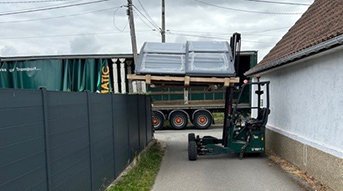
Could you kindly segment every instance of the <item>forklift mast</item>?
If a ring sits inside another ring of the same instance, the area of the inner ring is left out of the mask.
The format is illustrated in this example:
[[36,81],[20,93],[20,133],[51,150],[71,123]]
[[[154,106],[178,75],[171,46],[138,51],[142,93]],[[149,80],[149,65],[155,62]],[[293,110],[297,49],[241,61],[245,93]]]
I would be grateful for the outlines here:
[[[226,123],[228,123],[228,117],[230,117],[232,112],[232,108],[233,90],[232,86],[230,86],[226,88],[225,99],[224,120],[223,127],[223,136],[222,134],[223,145],[226,147],[228,144],[228,138],[229,132],[228,134],[228,129],[230,125]],[[234,33],[232,37],[230,39],[230,45],[234,61],[234,63],[236,74],[237,75],[239,71],[240,59],[241,40],[241,34],[239,33]]]

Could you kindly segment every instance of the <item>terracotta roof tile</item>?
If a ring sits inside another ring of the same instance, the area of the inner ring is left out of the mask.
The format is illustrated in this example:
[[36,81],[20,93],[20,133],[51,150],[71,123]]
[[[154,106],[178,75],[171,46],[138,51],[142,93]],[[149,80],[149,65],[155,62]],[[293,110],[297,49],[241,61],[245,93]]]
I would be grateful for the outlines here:
[[255,70],[262,66],[265,66],[281,59],[285,57],[298,52],[305,49],[323,42],[343,34],[343,0],[316,0],[301,17],[289,30],[275,46],[270,51],[257,66],[254,66]]

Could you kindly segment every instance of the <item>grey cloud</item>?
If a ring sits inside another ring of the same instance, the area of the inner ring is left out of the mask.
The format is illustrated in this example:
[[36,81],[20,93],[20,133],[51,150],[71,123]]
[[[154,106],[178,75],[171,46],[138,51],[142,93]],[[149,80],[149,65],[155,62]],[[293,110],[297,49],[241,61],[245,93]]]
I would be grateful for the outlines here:
[[71,53],[92,53],[97,52],[100,50],[101,46],[98,42],[96,37],[92,36],[79,36],[81,37],[77,37],[70,41],[70,49]]
[[0,53],[1,53],[0,55],[3,56],[9,56],[18,55],[18,52],[13,46],[7,45],[3,47],[2,46]]

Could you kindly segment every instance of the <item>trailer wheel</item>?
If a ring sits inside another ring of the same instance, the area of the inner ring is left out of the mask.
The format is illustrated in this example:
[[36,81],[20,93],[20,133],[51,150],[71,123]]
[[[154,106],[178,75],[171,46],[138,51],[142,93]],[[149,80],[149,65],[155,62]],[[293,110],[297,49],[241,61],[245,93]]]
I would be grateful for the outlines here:
[[188,136],[188,142],[195,141],[195,134],[193,133],[189,133]]
[[185,128],[187,126],[188,120],[187,115],[181,111],[176,111],[172,113],[169,120],[170,124],[174,129],[178,129],[179,130]]
[[206,111],[199,111],[195,113],[194,116],[193,124],[194,124],[196,128],[201,129],[206,129],[210,127],[212,123],[212,119],[213,121],[211,114]]
[[197,146],[195,141],[190,141],[188,145],[188,157],[190,161],[195,161],[197,158]]
[[157,130],[162,129],[162,128],[164,124],[164,117],[160,112],[154,111],[152,117],[152,121],[154,129]]

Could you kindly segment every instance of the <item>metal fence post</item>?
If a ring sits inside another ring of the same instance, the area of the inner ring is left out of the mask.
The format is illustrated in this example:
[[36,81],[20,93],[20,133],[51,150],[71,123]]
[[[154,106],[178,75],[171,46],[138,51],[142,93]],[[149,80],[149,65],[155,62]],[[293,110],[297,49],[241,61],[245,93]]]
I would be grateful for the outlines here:
[[87,103],[87,112],[88,126],[88,130],[89,146],[89,152],[90,168],[90,181],[91,191],[95,190],[94,189],[93,180],[93,171],[92,156],[92,152],[91,135],[91,128],[90,111],[90,102],[89,91],[86,91]]
[[149,103],[149,96],[145,96],[145,111],[146,125],[145,123],[146,129],[146,145],[147,143],[147,146],[150,141],[148,135],[148,128],[149,128],[148,124],[148,120],[152,120],[151,116],[148,116],[148,112],[146,111],[151,107],[147,107],[147,106]]
[[114,178],[116,178],[116,161],[115,154],[116,156],[115,149],[115,129],[114,116],[113,118],[114,114],[114,93],[110,94],[111,96],[111,108],[112,108],[111,110],[112,114],[111,112],[112,116],[111,114],[112,127],[113,147],[113,164],[114,166],[113,165],[114,169],[113,167],[114,174]]
[[130,121],[129,123],[130,118],[128,117],[130,113],[129,112],[129,104],[130,98],[129,100],[130,95],[127,95],[126,98],[126,118],[127,122],[128,136],[127,134],[128,138],[127,136],[128,140],[128,152],[130,159],[129,159],[131,163],[132,151],[130,141]]
[[44,88],[39,88],[41,89],[42,97],[42,103],[43,115],[44,133],[45,152],[46,173],[47,189],[48,191],[52,190],[51,187],[51,180],[50,163],[49,144],[49,137],[48,118],[48,111],[47,102],[46,89]]
[[141,150],[141,144],[140,135],[141,137],[140,133],[141,135],[140,127],[141,129],[140,124],[139,116],[140,114],[139,100],[139,96],[141,95],[136,95],[137,100],[136,98],[137,111],[138,110],[137,114],[136,118],[137,116],[138,126],[138,137],[139,151],[137,152],[141,152],[142,148]]

